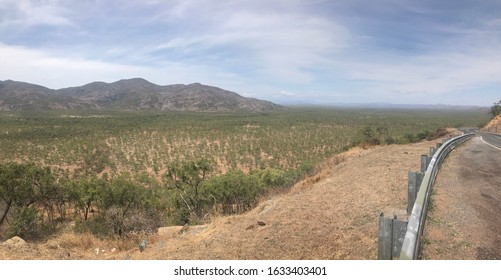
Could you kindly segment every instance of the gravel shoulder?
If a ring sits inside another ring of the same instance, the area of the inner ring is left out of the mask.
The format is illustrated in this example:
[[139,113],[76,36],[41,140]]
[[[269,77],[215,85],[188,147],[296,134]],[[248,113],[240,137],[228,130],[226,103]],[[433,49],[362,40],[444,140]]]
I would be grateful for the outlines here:
[[425,227],[424,246],[422,253],[423,259],[461,259],[465,260],[486,259],[501,259],[501,151],[494,148],[484,143],[479,137],[476,137],[454,150],[445,161],[438,175],[432,195],[433,207],[428,213],[427,223]]

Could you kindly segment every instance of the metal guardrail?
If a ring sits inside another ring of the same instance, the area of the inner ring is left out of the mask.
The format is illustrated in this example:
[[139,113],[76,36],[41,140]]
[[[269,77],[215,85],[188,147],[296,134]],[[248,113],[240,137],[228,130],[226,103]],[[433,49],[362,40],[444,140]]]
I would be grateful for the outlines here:
[[450,139],[438,148],[431,159],[426,170],[417,194],[415,202],[410,215],[399,259],[417,259],[419,254],[421,239],[423,233],[429,200],[432,191],[432,187],[434,183],[441,164],[450,152],[455,148],[474,136],[473,132]]

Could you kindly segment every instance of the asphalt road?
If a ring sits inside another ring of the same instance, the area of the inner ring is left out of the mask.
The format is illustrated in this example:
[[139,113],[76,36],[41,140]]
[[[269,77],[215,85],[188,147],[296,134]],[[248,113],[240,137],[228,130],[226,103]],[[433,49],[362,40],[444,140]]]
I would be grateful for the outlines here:
[[501,136],[484,133],[479,133],[475,137],[453,151],[445,160],[438,174],[434,187],[434,194],[432,195],[433,209],[429,211],[425,229],[425,238],[430,242],[423,250],[423,259],[501,259]]
[[500,134],[496,134],[480,132],[476,134],[479,135],[484,142],[492,146],[501,150],[501,136]]

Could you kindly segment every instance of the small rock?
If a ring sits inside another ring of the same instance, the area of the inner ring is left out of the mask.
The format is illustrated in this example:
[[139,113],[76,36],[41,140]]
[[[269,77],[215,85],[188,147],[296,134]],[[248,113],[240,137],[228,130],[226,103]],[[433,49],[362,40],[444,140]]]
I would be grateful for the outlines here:
[[176,237],[182,229],[184,227],[180,226],[171,226],[169,227],[164,227],[158,228],[158,230],[157,232],[159,236],[172,237]]
[[191,235],[196,235],[201,233],[207,230],[208,229],[208,225],[197,225],[193,226],[190,226],[189,229],[188,233]]
[[53,241],[49,241],[47,244],[47,247],[50,249],[59,249],[60,247],[60,246],[57,242]]
[[189,224],[185,224],[181,229],[182,230],[179,230],[178,234],[180,234],[180,235],[185,233],[188,232],[189,228]]
[[15,236],[11,238],[2,243],[4,245],[6,245],[10,247],[21,247],[25,245],[27,243],[23,239],[17,236]]
[[60,253],[59,254],[59,259],[67,259],[71,257],[71,255],[69,251],[65,250]]
[[260,226],[264,226],[267,224],[265,222],[261,221],[257,221],[257,224]]
[[160,240],[156,245],[156,248],[159,249],[164,247],[165,243],[165,241],[164,240]]
[[146,240],[148,239],[143,239],[139,246],[140,252],[142,252],[146,249],[148,241]]
[[254,225],[250,225],[245,229],[248,230],[255,228],[254,227]]

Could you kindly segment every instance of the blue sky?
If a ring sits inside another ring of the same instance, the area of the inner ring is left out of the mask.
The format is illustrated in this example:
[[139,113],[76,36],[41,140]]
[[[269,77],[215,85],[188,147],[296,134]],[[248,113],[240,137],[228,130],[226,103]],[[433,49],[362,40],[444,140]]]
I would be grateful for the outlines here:
[[0,80],[10,79],[39,84],[55,89],[86,84],[95,81],[111,82],[126,78],[141,77],[160,85],[198,82],[231,90],[243,95],[283,103],[302,101],[319,104],[340,103],[373,103],[479,105],[488,106],[501,98],[501,0],[330,0],[240,0],[228,1],[206,0],[74,0],[0,0]]

